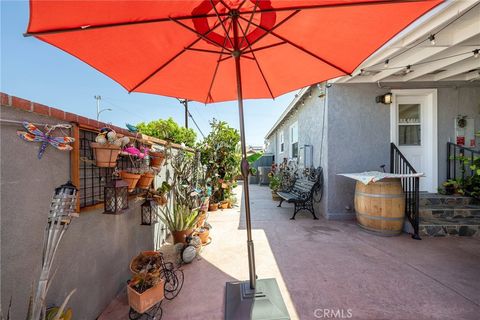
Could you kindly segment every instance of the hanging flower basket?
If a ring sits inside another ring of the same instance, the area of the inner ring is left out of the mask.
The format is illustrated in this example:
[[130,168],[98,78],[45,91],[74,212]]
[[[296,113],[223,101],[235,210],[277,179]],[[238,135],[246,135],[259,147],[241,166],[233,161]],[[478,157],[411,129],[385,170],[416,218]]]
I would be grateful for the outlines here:
[[151,172],[145,172],[147,173],[143,173],[137,183],[137,187],[141,189],[149,189],[149,188],[152,183],[155,176],[155,174]]
[[120,147],[112,144],[102,144],[95,142],[91,142],[90,145],[93,151],[93,152],[97,167],[116,167],[117,163],[116,162],[121,149]]
[[130,307],[139,313],[143,313],[145,312],[159,302],[164,298],[164,280],[160,279],[158,283],[152,287],[141,293],[138,292],[128,284],[127,288],[127,292],[128,300]]
[[152,167],[159,168],[162,166],[165,159],[165,155],[164,152],[156,152],[150,151],[149,154],[150,158],[151,156],[150,164]]
[[129,184],[128,189],[129,192],[135,191],[134,190],[141,176],[140,174],[131,173],[126,171],[121,171],[120,173],[120,177]]

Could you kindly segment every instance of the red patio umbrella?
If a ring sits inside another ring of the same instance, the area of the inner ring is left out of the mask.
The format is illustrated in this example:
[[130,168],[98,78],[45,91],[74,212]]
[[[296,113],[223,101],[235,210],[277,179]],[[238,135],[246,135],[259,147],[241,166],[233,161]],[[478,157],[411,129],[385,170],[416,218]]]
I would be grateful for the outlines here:
[[[210,0],[158,1],[54,1],[31,0],[29,25],[26,35],[36,37],[73,55],[116,81],[129,91],[157,94],[208,103],[238,99],[239,106],[245,205],[250,279],[247,286],[239,285],[241,295],[234,294],[234,287],[227,284],[226,318],[245,311],[244,306],[228,302],[240,297],[249,298],[241,301],[257,301],[272,288],[267,284],[257,287],[251,229],[243,112],[243,99],[273,98],[289,91],[337,77],[351,74],[361,62],[420,16],[439,4],[442,0],[309,0]],[[284,308],[283,301],[281,306],[276,304],[277,314],[269,310],[270,317],[280,318]],[[250,311],[252,317],[261,317],[262,311]],[[275,293],[269,293],[271,300],[275,300]]]

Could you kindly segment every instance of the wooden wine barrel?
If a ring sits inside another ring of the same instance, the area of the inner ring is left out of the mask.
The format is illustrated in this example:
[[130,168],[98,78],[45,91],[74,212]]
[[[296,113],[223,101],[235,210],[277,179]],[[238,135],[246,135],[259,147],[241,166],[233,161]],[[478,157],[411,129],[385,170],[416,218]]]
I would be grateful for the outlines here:
[[355,208],[358,225],[363,229],[378,235],[387,236],[393,236],[398,235],[402,232],[405,215],[405,196],[400,179],[393,179],[384,179],[380,181],[366,185],[358,181],[356,184],[355,197]]

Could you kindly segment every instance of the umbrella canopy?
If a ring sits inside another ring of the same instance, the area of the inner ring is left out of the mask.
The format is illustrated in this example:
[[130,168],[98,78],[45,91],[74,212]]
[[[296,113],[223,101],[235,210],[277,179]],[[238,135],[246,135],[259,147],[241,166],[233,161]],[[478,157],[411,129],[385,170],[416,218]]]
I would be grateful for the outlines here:
[[351,73],[366,58],[409,24],[442,1],[438,0],[316,0],[306,1],[270,0],[122,1],[52,1],[30,0],[31,12],[27,35],[33,35],[77,57],[115,80],[128,90],[183,98],[207,103],[238,99],[242,153],[242,169],[250,278],[248,283],[227,282],[225,319],[289,319],[275,280],[263,279],[261,287],[257,287],[251,226],[243,108],[243,98],[271,98],[304,86]]
[[267,1],[251,0],[141,1],[55,1],[31,0],[30,5],[30,20],[27,33],[70,53],[116,81],[129,91],[158,94],[209,103],[237,99],[235,62],[232,58],[234,31],[232,21],[234,14],[238,15],[238,33],[244,98],[272,98],[301,87],[352,73],[359,64],[409,24],[442,1],[438,0],[423,1],[335,0],[298,1],[278,0]]

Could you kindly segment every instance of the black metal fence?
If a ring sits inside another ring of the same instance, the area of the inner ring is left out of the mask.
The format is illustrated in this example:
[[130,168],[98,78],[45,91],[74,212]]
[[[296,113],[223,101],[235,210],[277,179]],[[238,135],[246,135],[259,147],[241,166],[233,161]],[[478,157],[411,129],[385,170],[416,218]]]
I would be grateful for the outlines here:
[[[413,177],[411,178],[402,178],[402,184],[406,197],[405,215],[413,227],[414,231],[412,238],[420,240],[419,231],[419,177]],[[417,173],[413,166],[409,162],[400,151],[394,143],[391,143],[390,154],[390,172],[397,174],[412,174]]]
[[480,157],[480,151],[449,142],[447,144],[447,180],[461,178],[463,182],[466,177],[473,176],[474,172],[472,171],[471,166],[476,158]]

